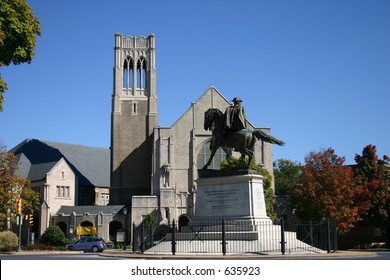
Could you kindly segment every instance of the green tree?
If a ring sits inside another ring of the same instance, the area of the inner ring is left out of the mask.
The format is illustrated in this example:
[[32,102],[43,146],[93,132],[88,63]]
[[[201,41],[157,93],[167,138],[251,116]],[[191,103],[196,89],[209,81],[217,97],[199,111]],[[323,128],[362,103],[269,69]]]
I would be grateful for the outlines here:
[[296,215],[303,220],[316,220],[335,219],[338,223],[338,232],[346,232],[354,227],[354,223],[360,220],[360,215],[361,211],[358,204],[355,201],[355,178],[351,167],[344,166],[345,158],[337,156],[332,148],[328,148],[317,152],[310,152],[305,158],[305,164],[303,167],[302,180],[302,184],[296,187],[294,193],[294,202],[296,206]]
[[295,162],[290,161],[292,160],[283,159],[279,159],[273,163],[274,168],[275,190],[275,195],[281,195],[292,194],[294,190],[295,186],[301,184],[302,164]]
[[144,216],[143,223],[144,229],[148,232],[147,235],[149,242],[148,246],[150,247],[153,246],[153,241],[155,226],[157,221],[157,217],[156,216],[152,214],[148,214],[145,218]]
[[[266,210],[268,216],[271,220],[275,221],[277,218],[273,205],[274,193],[272,187],[272,177],[268,171],[260,166],[256,165],[254,158],[250,164],[249,169],[254,170],[260,173],[264,177],[263,182],[264,194],[265,198]],[[221,170],[234,171],[244,170],[248,169],[248,165],[247,162],[237,159],[233,157],[229,157],[221,162]]]
[[367,145],[363,150],[361,155],[356,155],[355,160],[357,164],[355,171],[357,182],[356,188],[357,192],[357,200],[361,205],[361,207],[365,212],[363,216],[363,223],[367,223],[379,226],[382,226],[389,221],[390,213],[390,158],[385,155],[382,160],[378,158],[375,145]]
[[[36,36],[40,36],[41,32],[39,20],[35,18],[33,12],[25,0],[2,0],[0,3],[0,67],[7,66],[11,64],[17,65],[23,63],[30,63],[34,56],[34,51],[36,43]],[[0,111],[3,111],[3,95],[7,89],[7,85],[0,75]]]
[[22,203],[23,215],[32,214],[36,211],[39,205],[39,194],[31,189],[29,187],[30,181],[13,174],[17,167],[15,164],[15,155],[12,153],[0,151],[0,230],[8,230],[8,220],[12,223],[16,221],[16,203],[17,199],[22,198]]

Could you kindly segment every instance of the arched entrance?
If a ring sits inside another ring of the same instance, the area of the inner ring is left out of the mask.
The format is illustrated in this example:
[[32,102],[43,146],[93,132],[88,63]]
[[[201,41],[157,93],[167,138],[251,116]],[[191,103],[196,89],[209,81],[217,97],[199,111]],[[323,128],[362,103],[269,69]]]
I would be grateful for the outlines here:
[[179,217],[178,224],[179,232],[180,232],[182,227],[188,226],[190,219],[188,215],[182,215]]
[[63,232],[67,238],[68,235],[67,234],[67,227],[66,223],[62,222],[59,222],[57,225]]
[[97,234],[97,230],[96,227],[94,227],[92,222],[88,221],[84,221],[79,224],[81,225],[76,228],[76,235],[80,236],[81,237],[85,237],[92,236]]
[[116,243],[116,237],[117,231],[123,228],[123,226],[121,222],[117,221],[111,221],[109,225],[109,240],[115,243]]

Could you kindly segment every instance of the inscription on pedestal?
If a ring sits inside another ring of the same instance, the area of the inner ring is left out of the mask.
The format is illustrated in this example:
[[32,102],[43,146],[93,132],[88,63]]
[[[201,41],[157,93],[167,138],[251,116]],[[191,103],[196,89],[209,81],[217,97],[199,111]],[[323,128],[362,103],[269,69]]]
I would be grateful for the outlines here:
[[211,211],[212,210],[222,210],[233,209],[239,202],[238,194],[238,190],[236,189],[232,189],[230,190],[211,190],[205,191],[206,198],[205,202],[209,204],[210,204]]
[[249,196],[249,191],[247,187],[237,184],[233,184],[229,185],[205,186],[198,187],[197,198],[196,217],[225,217],[244,216],[249,215],[249,204],[248,200]]
[[222,218],[233,219],[262,218],[269,219],[266,214],[266,209],[265,205],[262,181],[262,176],[255,174],[249,174],[245,175],[242,175],[226,177],[217,177],[201,178],[197,180],[198,184],[196,195],[195,215],[194,216],[195,219],[210,219]]

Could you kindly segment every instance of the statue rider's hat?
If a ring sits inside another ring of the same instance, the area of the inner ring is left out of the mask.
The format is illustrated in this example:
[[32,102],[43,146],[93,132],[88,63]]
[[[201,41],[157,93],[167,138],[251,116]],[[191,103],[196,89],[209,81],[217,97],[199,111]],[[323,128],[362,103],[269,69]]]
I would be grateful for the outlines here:
[[236,97],[231,101],[235,103],[238,102],[242,102],[242,99],[238,97]]

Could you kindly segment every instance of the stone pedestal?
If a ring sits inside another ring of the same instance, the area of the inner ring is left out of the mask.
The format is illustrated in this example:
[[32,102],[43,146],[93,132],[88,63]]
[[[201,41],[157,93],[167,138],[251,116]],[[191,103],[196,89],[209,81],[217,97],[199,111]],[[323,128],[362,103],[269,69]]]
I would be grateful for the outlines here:
[[271,221],[267,215],[264,196],[263,183],[263,176],[246,172],[246,174],[242,174],[226,176],[201,176],[197,181],[197,186],[195,210],[193,222],[210,221],[218,219],[234,220],[261,221]]

